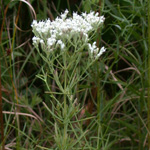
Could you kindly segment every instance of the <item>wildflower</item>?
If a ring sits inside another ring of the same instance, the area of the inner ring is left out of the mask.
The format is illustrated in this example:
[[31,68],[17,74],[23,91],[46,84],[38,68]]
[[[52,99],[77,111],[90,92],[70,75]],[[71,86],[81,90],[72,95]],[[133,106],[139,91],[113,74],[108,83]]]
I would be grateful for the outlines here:
[[106,50],[106,48],[102,47],[97,55],[97,57],[100,57]]
[[96,45],[96,42],[94,42],[91,46],[90,42],[88,45],[89,51],[89,53],[92,59],[93,58],[98,59],[106,50],[103,46],[100,50]]
[[68,10],[64,10],[66,11],[63,13],[53,21],[51,21],[48,19],[45,21],[41,21],[37,22],[36,20],[33,21],[31,27],[33,28],[33,32],[35,36],[32,38],[33,42],[34,45],[39,46],[41,43],[41,47],[45,49],[45,47],[47,51],[51,51],[59,47],[62,50],[66,47],[68,42],[74,46],[78,47],[78,49],[83,48],[83,46],[87,47],[88,46],[89,51],[89,55],[93,58],[99,57],[105,50],[103,47],[100,51],[97,47],[95,41],[92,45],[89,43],[91,34],[90,33],[97,30],[103,23],[105,19],[104,16],[98,16],[98,13],[96,13],[92,11],[88,14],[87,13],[83,13],[79,15],[75,12],[74,12],[72,17],[67,18],[67,16],[69,12]]
[[65,44],[60,40],[58,40],[57,42],[57,46],[58,44],[61,48],[61,50],[63,50],[65,46]]
[[50,46],[54,45],[56,41],[56,39],[52,37],[50,38],[48,38],[47,41],[47,45]]
[[35,36],[32,38],[33,44],[33,45],[38,46],[39,42],[40,42],[40,38]]
[[66,19],[67,15],[69,12],[68,10],[65,10],[64,14],[61,14],[61,17],[64,21]]

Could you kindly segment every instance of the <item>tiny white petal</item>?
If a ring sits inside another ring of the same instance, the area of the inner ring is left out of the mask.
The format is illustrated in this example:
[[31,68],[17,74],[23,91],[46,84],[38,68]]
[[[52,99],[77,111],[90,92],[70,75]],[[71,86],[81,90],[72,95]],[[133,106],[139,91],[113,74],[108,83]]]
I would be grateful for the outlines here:
[[97,55],[99,58],[106,50],[106,48],[102,47],[100,50],[100,51]]

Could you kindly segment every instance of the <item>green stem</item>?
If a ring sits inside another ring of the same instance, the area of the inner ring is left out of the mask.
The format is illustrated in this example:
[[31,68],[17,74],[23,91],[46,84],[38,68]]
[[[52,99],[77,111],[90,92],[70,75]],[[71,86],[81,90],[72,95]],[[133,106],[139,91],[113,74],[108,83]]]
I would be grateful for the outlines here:
[[[98,125],[98,129],[97,134],[98,132],[98,136],[99,138],[99,135],[102,129],[101,128],[102,113],[101,112],[102,103],[103,103],[101,99],[102,98],[101,96],[100,81],[100,73],[99,68],[100,70],[99,66],[99,62],[97,60],[96,64],[97,70],[97,82],[98,80],[97,84],[98,82],[97,87],[97,113]],[[97,38],[97,46],[99,47],[101,43],[101,28],[96,32],[98,32],[98,36],[100,36],[100,38]],[[99,0],[99,15],[103,14],[102,13],[103,8],[102,8],[104,0],[103,2],[103,0]],[[99,149],[100,147],[99,142],[100,144],[100,141],[98,137],[97,144],[97,148]]]
[[[148,113],[147,111],[148,115],[148,129],[150,132],[150,2],[146,2],[148,3],[148,100],[147,98],[148,104]],[[150,134],[148,134],[148,146],[149,150],[150,150]]]
[[[99,66],[99,62],[97,60],[96,64],[97,70],[97,80],[98,80],[97,84],[98,82],[97,87],[97,107],[98,119],[99,123],[101,120],[101,116],[102,116],[100,112],[101,110],[101,95],[100,91],[101,93],[100,88],[100,80],[99,76],[100,78],[100,73],[99,68],[100,70]],[[103,0],[99,0],[99,7],[100,7],[99,11],[99,15],[102,13],[101,10],[102,12]],[[101,42],[98,37],[97,41],[97,46],[99,47]],[[98,29],[98,36],[100,36],[100,40],[101,38],[101,29]]]
[[67,70],[66,57],[66,52],[64,52],[64,57],[63,55],[64,59],[64,106],[65,114],[63,115],[66,115],[66,104],[67,106],[66,102],[67,96],[66,98],[67,92],[66,94],[67,81]]
[[67,119],[67,90],[66,92],[67,84],[67,64],[66,59],[67,61],[66,55],[67,55],[65,51],[63,57],[65,58],[63,59],[64,63],[64,136],[63,134],[64,138],[64,145],[66,145],[67,135],[67,130],[68,126]]
[[98,120],[99,124],[102,119],[101,108],[102,103],[101,99],[101,95],[100,82],[100,74],[99,67],[99,63],[97,60],[96,64],[97,72],[97,110]]
[[57,7],[57,11],[59,11],[60,5],[61,0],[58,0]]
[[67,4],[70,14],[71,12],[71,10],[69,0],[67,0]]

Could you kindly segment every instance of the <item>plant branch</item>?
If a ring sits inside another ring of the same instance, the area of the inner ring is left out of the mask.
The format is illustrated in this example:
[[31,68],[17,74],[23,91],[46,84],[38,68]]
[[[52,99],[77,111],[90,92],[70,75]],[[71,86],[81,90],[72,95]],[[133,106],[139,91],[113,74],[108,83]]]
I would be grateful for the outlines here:
[[0,120],[1,132],[1,136],[2,146],[2,150],[4,150],[4,144],[5,146],[4,141],[4,128],[3,119],[2,106],[2,92],[1,79],[1,60],[0,62]]

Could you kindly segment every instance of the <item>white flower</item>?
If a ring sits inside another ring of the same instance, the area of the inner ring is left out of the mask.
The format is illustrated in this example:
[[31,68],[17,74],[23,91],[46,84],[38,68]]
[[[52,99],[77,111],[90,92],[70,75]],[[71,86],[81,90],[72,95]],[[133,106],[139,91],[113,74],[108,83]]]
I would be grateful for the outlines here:
[[100,23],[103,23],[105,21],[105,17],[103,16],[101,16],[100,19]]
[[64,13],[65,14],[61,14],[61,17],[64,21],[66,19],[67,15],[67,14],[70,12],[66,9]]
[[99,57],[103,51],[99,51],[99,48],[97,48],[96,43],[90,44],[89,41],[92,35],[90,33],[97,30],[103,23],[105,19],[104,16],[98,16],[99,14],[92,11],[89,14],[85,12],[80,15],[75,12],[74,12],[72,17],[67,17],[67,16],[69,12],[68,10],[64,10],[66,11],[59,16],[61,17],[57,17],[55,20],[51,21],[48,19],[45,21],[41,21],[37,22],[36,20],[33,20],[32,25],[33,32],[35,36],[32,40],[34,45],[39,46],[40,43],[42,48],[44,48],[53,49],[53,50],[57,48],[58,45],[62,50],[65,48],[67,42],[68,43],[72,44],[72,46],[76,46],[79,50],[82,46],[82,49],[88,45],[88,50],[89,50],[92,57]]
[[40,42],[40,38],[35,36],[32,38],[32,40],[34,45],[38,46],[39,42]]
[[59,45],[62,51],[64,49],[65,45],[61,40],[58,40],[57,43],[57,45]]
[[44,44],[44,42],[41,38],[40,43],[43,44]]
[[100,49],[96,46],[96,42],[94,42],[91,46],[90,42],[88,45],[89,51],[89,55],[91,56],[92,60],[93,58],[98,59],[106,50],[107,49],[103,47],[99,50]]
[[38,23],[37,24],[37,20],[33,20],[32,25],[31,23],[31,27],[34,27],[32,28],[37,27]]
[[99,58],[106,50],[106,48],[102,47],[97,55]]
[[92,55],[97,54],[98,50],[97,45],[96,47],[96,42],[95,42],[91,45],[89,42],[88,47],[89,45],[89,50],[90,50]]
[[95,27],[93,28],[97,27],[104,22],[105,19],[104,16],[99,17],[97,12],[95,15],[93,11],[92,10],[89,14],[83,13],[82,14],[82,15],[87,22],[93,27]]
[[56,41],[56,39],[51,37],[52,38],[48,38],[47,41],[47,45],[50,46],[54,45]]

